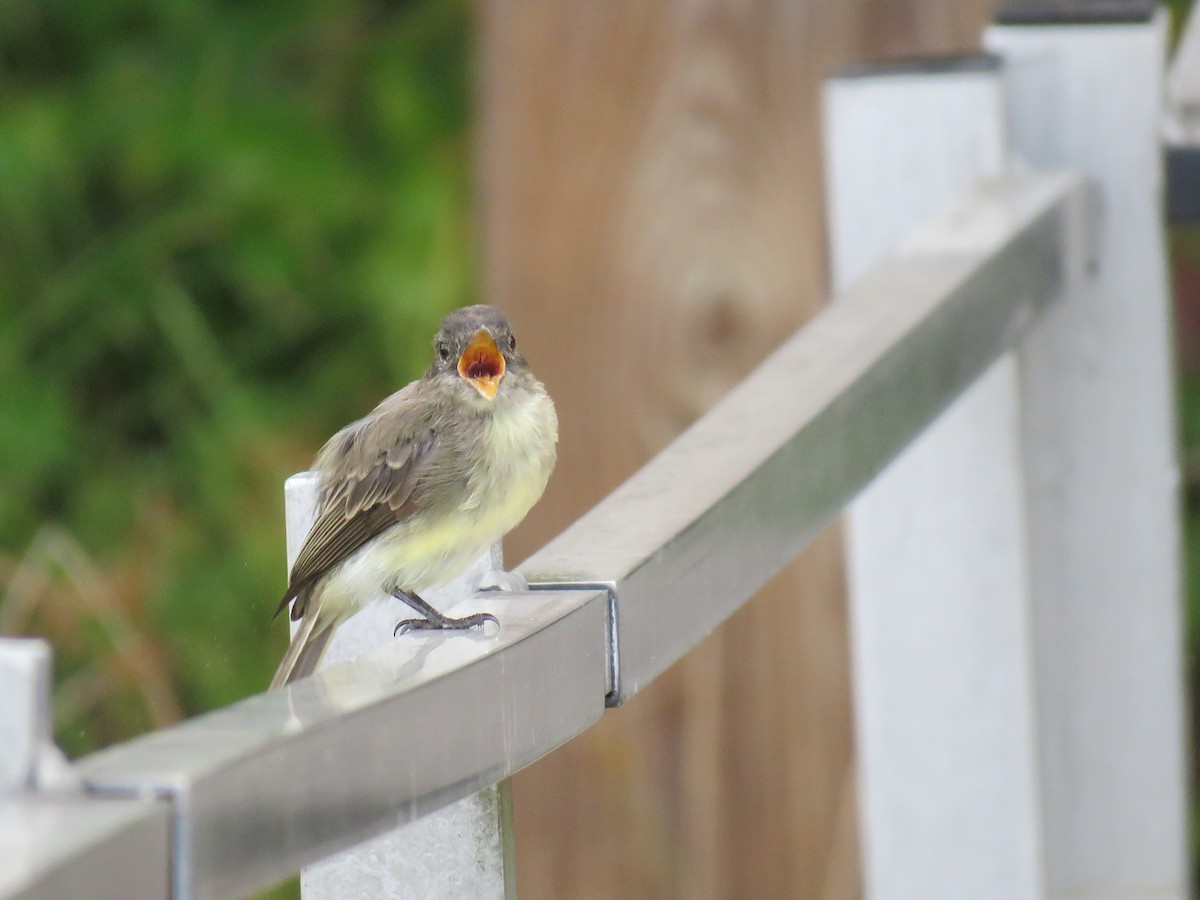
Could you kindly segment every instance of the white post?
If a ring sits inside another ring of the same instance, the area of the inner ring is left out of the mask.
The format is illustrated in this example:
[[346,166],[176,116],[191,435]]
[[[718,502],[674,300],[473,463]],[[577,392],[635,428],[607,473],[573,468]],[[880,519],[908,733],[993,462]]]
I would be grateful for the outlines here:
[[33,791],[38,787],[38,763],[44,747],[50,743],[51,719],[49,702],[51,685],[51,655],[49,646],[45,641],[26,638],[2,638],[0,642],[0,737],[0,801],[4,795]]
[[[304,900],[389,900],[436,897],[440,900],[489,900],[515,896],[511,793],[508,779],[489,789],[306,868],[300,878]],[[392,633],[396,622],[415,615],[409,607],[381,592],[379,597],[337,630],[318,669],[351,659],[385,642],[396,640]],[[290,477],[285,486],[288,566],[289,570],[313,521],[318,480],[310,472]],[[479,560],[467,573],[445,586],[422,594],[436,607],[445,611],[474,592],[484,571],[500,567],[499,544],[490,555]]]
[[1152,16],[1089,24],[1034,24],[991,28],[985,41],[1008,62],[1013,138],[1020,153],[1035,166],[1069,166],[1096,180],[1102,199],[1096,272],[1030,336],[1020,358],[1035,642],[1039,759],[1048,895],[1058,898],[1189,898],[1187,801],[1177,485],[1170,364],[1170,318],[1162,223],[1160,141],[1167,20],[1161,10]]
[[[1015,365],[1011,356],[1001,359],[879,477],[851,507],[847,528],[864,875],[867,896],[876,900],[1020,900],[1041,897],[1040,833],[1031,695],[1027,567]],[[979,179],[1000,174],[1007,164],[1002,76],[993,60],[980,58],[902,67],[866,68],[832,79],[826,87],[826,156],[832,281],[841,290],[900,244],[907,233]]]

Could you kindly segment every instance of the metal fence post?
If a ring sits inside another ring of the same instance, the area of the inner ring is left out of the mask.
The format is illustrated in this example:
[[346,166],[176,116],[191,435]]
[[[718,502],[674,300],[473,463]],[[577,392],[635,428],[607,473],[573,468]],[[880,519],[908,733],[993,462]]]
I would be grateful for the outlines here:
[[[1033,731],[1022,474],[1017,429],[1017,376],[1011,354],[1000,359],[874,481],[851,506],[847,524],[864,875],[867,897],[911,900],[1022,900],[1040,896],[1040,833]],[[1001,71],[995,58],[978,57],[851,69],[826,85],[826,164],[832,283],[837,292],[898,246],[917,224],[982,178],[999,176],[1008,164]],[[944,250],[971,236],[946,233]]]
[[42,747],[50,742],[50,720],[49,699],[51,676],[51,656],[49,646],[44,640],[18,639],[0,640],[0,737],[0,795],[30,791],[36,788],[38,761]]
[[1013,5],[986,34],[986,43],[1007,60],[1014,143],[1023,157],[1036,166],[1072,166],[1099,184],[1102,201],[1096,271],[1033,331],[1020,352],[1021,406],[1029,510],[1039,764],[1048,891],[1051,897],[1189,897],[1180,563],[1169,308],[1162,216],[1161,118],[1167,25],[1165,12],[1143,3],[1061,4],[1053,17]]
[[0,638],[0,797],[28,792],[73,792],[79,789],[80,781],[66,757],[54,742],[52,731],[51,691],[52,685],[52,651],[47,641],[30,638]]
[[[507,780],[429,815],[305,868],[301,875],[302,896],[307,900],[374,900],[436,897],[440,900],[483,900],[515,896],[511,789]],[[343,662],[395,638],[392,633],[396,622],[413,614],[399,601],[381,594],[379,599],[343,625],[334,636],[320,668]],[[290,477],[285,485],[288,566],[289,570],[313,521],[318,480],[309,472]],[[478,561],[467,573],[444,587],[426,592],[424,596],[442,610],[473,593],[483,571],[501,563],[499,544],[490,555]]]
[[29,638],[0,638],[0,897],[39,900],[91,896],[169,898],[171,891],[169,810],[166,804],[147,797],[131,799],[92,796],[81,790],[81,780],[53,741],[51,708],[52,654],[47,641]]

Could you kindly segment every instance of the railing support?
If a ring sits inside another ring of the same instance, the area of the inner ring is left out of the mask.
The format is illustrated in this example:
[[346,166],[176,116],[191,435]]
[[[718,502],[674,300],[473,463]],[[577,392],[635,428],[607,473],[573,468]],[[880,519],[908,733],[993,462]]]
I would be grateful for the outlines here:
[[[436,897],[446,900],[496,900],[515,896],[515,861],[513,857],[511,787],[508,778],[500,783],[410,823],[306,867],[300,876],[303,900],[391,900]],[[338,629],[318,670],[352,659],[369,650],[397,640],[392,634],[396,622],[411,616],[413,611],[396,599],[382,595]],[[285,488],[288,562],[289,571],[314,520],[318,479],[310,472],[290,477]],[[474,594],[481,573],[503,563],[499,543],[489,555],[477,561],[466,573],[444,586],[423,593],[438,609],[451,609],[454,603]],[[305,773],[294,774],[301,781]]]
[[32,791],[37,787],[38,762],[43,748],[50,743],[50,703],[51,656],[49,646],[45,641],[29,639],[10,639],[0,642],[0,735],[5,736],[0,743],[0,795]]
[[1028,500],[1039,770],[1047,897],[1190,898],[1188,867],[1180,554],[1168,287],[1162,220],[1161,116],[1167,27],[1165,11],[1146,3],[1130,3],[1124,20],[1092,24],[1026,24],[991,28],[985,42],[1008,63],[1012,132],[1017,151],[1033,166],[1071,166],[1098,183],[1102,200],[1096,270],[1031,332],[1020,353],[1022,430]]
[[970,179],[1009,165],[1000,104],[1007,105],[1016,167],[1069,167],[1089,178],[1101,203],[1088,216],[1092,247],[1078,247],[1061,303],[901,456],[855,503],[849,529],[867,886],[871,898],[1093,898],[1188,897],[1180,576],[1167,289],[1161,219],[1160,120],[1166,18],[1148,3],[1108,4],[1105,21],[1094,4],[1046,4],[1044,22],[1030,4],[986,36],[1005,64],[1003,79],[979,61],[940,65],[937,71],[866,72],[831,83],[829,159],[833,271],[840,286],[899,239],[915,217]]
[[78,777],[52,739],[50,701],[52,672],[50,647],[45,641],[27,638],[0,638],[0,897],[39,900],[93,896],[167,898],[170,890],[169,816],[166,804],[151,797],[97,800],[81,792]]
[[[867,895],[875,900],[1006,899],[1038,897],[1040,850],[1030,664],[1023,487],[1017,417],[1018,380],[1012,353],[1000,358],[851,505],[847,533],[864,874]],[[979,57],[855,69],[831,80],[826,89],[826,153],[831,269],[835,291],[841,291],[903,242],[915,226],[982,178],[998,176],[1008,165],[1002,72],[996,58]],[[910,298],[896,291],[892,302],[903,306]]]

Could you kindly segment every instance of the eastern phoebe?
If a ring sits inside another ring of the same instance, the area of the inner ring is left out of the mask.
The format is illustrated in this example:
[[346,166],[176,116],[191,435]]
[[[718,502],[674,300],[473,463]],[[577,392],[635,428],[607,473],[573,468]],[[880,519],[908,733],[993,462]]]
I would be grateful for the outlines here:
[[479,304],[447,314],[434,341],[435,357],[424,375],[381,402],[370,414],[338,431],[322,448],[313,467],[320,477],[316,520],[295,561],[279,611],[292,602],[291,620],[303,620],[272,681],[275,688],[312,673],[336,627],[382,589],[423,615],[397,624],[396,632],[423,629],[464,629],[497,620],[485,612],[460,618],[447,618],[421,599],[417,592],[455,578],[520,521],[542,494],[556,460],[557,422],[554,404],[521,355],[506,317],[496,308]]

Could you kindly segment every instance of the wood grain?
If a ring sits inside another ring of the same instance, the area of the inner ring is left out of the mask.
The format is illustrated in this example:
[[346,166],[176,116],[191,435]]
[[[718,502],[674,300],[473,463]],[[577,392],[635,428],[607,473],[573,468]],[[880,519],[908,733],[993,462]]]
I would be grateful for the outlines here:
[[[485,296],[510,313],[529,358],[558,402],[561,424],[560,464],[543,501],[509,543],[509,558],[520,559],[595,503],[679,432],[823,303],[825,288],[819,117],[820,80],[833,66],[879,57],[973,50],[990,5],[979,0],[802,0],[681,2],[494,0],[480,5],[478,174]],[[519,894],[524,898],[754,897],[851,898],[859,895],[847,632],[839,540],[831,530],[714,635],[634,701],[515,779]]]

